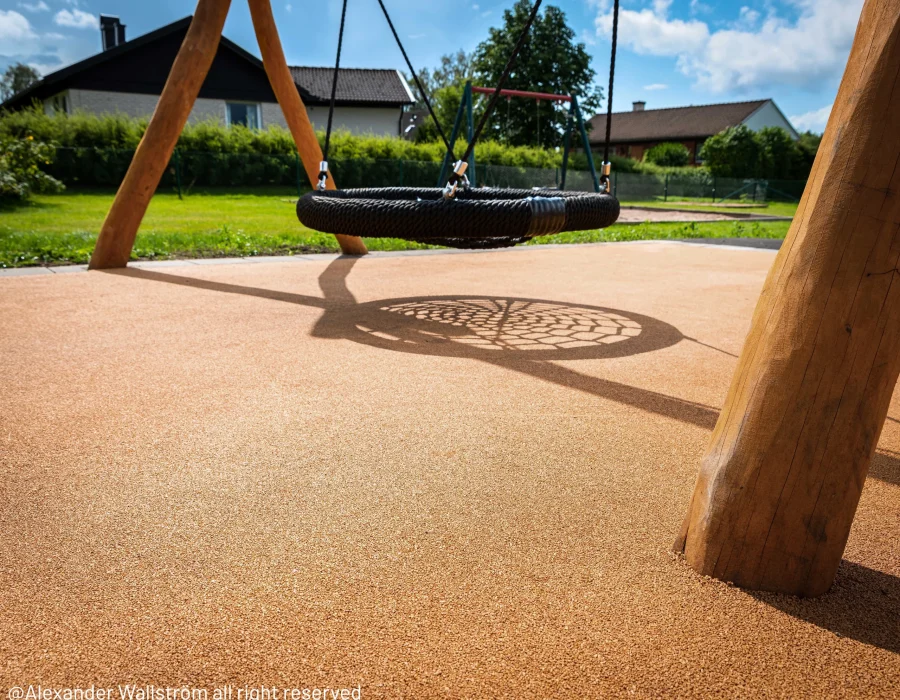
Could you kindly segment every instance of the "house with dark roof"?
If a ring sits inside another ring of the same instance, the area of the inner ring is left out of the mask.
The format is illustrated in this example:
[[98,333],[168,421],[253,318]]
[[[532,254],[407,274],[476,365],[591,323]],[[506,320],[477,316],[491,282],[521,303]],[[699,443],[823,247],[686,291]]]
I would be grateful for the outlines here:
[[[640,160],[649,148],[662,142],[680,142],[689,149],[692,163],[699,164],[698,155],[700,148],[707,138],[729,127],[743,124],[755,131],[768,127],[782,127],[795,139],[799,138],[798,133],[771,98],[753,101],[657,109],[645,109],[645,101],[634,102],[632,111],[612,114],[611,136],[612,152],[616,155],[634,158]],[[607,119],[605,113],[594,116],[589,122],[591,149],[601,150],[605,136]]]
[[[134,117],[147,117],[152,114],[192,18],[187,17],[130,41],[125,40],[125,28],[117,17],[101,16],[102,52],[48,75],[36,84],[0,104],[0,109],[16,110],[38,102],[48,111],[102,113],[121,113]],[[271,125],[287,126],[260,60],[224,36],[189,118],[191,122],[213,119],[227,125],[240,124],[254,128],[265,128]],[[406,80],[398,70],[341,68],[338,76],[334,128],[359,133],[399,136],[404,109],[415,102]],[[323,130],[326,126],[333,68],[291,66],[292,75],[314,126]]]

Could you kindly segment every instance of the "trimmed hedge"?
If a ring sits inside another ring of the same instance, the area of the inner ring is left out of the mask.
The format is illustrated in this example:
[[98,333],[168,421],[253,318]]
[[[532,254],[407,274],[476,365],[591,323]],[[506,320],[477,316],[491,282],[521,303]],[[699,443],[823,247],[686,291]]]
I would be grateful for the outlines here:
[[[209,121],[187,125],[179,139],[176,153],[163,178],[161,187],[174,187],[180,175],[182,187],[283,185],[306,187],[305,175],[299,170],[293,141],[289,131],[278,127],[256,130]],[[91,187],[116,187],[121,181],[147,125],[147,119],[134,119],[121,115],[61,114],[49,115],[35,108],[21,111],[0,113],[0,138],[32,138],[57,146],[57,158],[45,171],[68,185]],[[342,187],[381,186],[396,184],[434,186],[445,151],[441,142],[417,143],[394,137],[358,135],[343,131],[332,134],[330,160],[336,178]],[[481,181],[526,183],[536,177],[543,185],[562,164],[562,152],[555,149],[512,147],[490,140],[477,144],[475,152]],[[618,173],[666,172],[658,166],[613,156],[613,167]],[[572,152],[569,161],[570,172],[589,168],[584,153]],[[467,144],[459,140],[455,146],[456,156],[461,156]],[[490,170],[489,166],[501,166],[512,170]],[[682,169],[695,177],[697,168]],[[603,156],[595,153],[597,168]],[[319,133],[320,144],[325,134]]]

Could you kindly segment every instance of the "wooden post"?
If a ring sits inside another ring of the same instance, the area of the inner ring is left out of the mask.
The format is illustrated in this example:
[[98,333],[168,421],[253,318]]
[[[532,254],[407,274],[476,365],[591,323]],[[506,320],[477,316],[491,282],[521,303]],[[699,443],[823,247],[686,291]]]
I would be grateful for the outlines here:
[[833,582],[900,369],[900,129],[900,0],[866,0],[849,60],[808,184],[787,237],[766,280],[734,378],[702,465],[687,516],[675,546],[697,571],[749,588],[812,596],[825,592]]
[[193,19],[169,75],[156,109],[103,224],[89,264],[90,269],[124,267],[128,262],[138,229],[182,131],[215,56],[231,0],[199,0]]
[[[286,62],[269,0],[249,0],[250,11],[263,61],[270,83],[285,117],[311,184],[315,186],[318,179],[319,165],[322,159],[322,152],[306,110]],[[367,249],[361,238],[343,235],[335,235],[343,253],[349,255],[366,255]],[[326,185],[328,189],[336,189],[330,173]]]

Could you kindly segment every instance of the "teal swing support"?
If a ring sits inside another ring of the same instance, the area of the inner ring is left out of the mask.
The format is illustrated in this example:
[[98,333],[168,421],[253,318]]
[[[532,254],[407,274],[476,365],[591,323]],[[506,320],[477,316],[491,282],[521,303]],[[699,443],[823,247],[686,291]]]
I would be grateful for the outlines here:
[[[595,193],[600,193],[601,189],[580,107],[575,96],[502,89],[499,94],[509,99],[516,97],[554,102],[569,102],[569,108],[566,123],[562,164],[558,186],[558,190],[565,190],[573,123],[577,124],[583,149],[586,155]],[[495,89],[473,86],[471,81],[467,81],[454,122],[449,141],[451,150],[460,134],[465,118],[467,139],[470,143],[474,137],[474,93],[492,94]],[[472,187],[477,186],[477,175],[474,148],[468,159],[467,176]],[[438,187],[446,182],[452,165],[450,151],[444,157],[438,182]]]

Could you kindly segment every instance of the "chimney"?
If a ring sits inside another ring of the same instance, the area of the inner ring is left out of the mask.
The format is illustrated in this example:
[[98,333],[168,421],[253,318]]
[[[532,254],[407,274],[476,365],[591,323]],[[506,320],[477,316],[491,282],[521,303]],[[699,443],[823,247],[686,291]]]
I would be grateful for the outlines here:
[[114,48],[119,45],[125,43],[125,30],[126,26],[120,23],[119,17],[100,14],[100,26],[103,50],[105,51]]
[[634,101],[633,104],[633,111],[635,112],[639,112],[644,111],[645,107],[645,101]]

